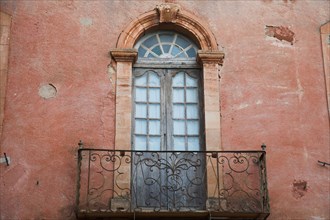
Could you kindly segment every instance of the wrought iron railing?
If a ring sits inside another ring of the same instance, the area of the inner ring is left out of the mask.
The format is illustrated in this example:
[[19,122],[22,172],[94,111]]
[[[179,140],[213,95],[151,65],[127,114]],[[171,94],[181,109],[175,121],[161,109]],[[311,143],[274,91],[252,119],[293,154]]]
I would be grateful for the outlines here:
[[76,206],[78,215],[96,213],[112,213],[165,212],[195,212],[230,213],[252,213],[264,214],[267,218],[269,211],[269,207],[266,172],[265,151],[200,151],[196,152],[178,151],[169,151],[161,152],[95,149],[78,149],[78,176]]

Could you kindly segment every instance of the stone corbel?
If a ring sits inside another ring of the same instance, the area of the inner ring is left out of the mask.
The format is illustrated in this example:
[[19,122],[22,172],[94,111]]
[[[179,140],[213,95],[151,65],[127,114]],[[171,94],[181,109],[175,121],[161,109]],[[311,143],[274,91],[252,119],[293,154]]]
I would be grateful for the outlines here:
[[157,12],[158,10],[159,16],[159,22],[162,23],[176,23],[177,17],[177,15],[180,10],[181,9],[179,5],[172,3],[164,3],[166,4],[157,5],[156,8]]
[[137,54],[138,54],[136,49],[125,49],[115,48],[117,49],[112,49],[110,52],[110,56],[117,62],[129,62],[133,63],[135,62],[137,58]]
[[223,60],[225,56],[223,52],[219,51],[209,51],[199,50],[198,52],[197,61],[203,64],[217,64],[221,65],[223,64]]

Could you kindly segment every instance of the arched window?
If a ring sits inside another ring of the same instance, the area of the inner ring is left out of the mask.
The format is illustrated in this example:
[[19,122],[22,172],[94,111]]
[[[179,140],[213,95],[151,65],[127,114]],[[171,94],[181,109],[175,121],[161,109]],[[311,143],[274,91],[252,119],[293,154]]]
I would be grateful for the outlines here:
[[145,58],[158,58],[163,59],[169,58],[196,59],[197,50],[197,46],[191,41],[182,35],[174,32],[166,31],[162,31],[154,33],[145,36],[141,39],[138,42],[135,46],[136,49],[138,49],[138,59]]
[[204,150],[204,132],[202,82],[202,76],[201,69],[196,67],[192,68],[186,61],[196,63],[196,56],[198,48],[196,44],[181,34],[171,31],[158,31],[145,36],[140,39],[135,46],[138,52],[138,64],[133,71],[133,128],[133,149],[138,150],[151,150],[160,151],[164,150],[195,151]]

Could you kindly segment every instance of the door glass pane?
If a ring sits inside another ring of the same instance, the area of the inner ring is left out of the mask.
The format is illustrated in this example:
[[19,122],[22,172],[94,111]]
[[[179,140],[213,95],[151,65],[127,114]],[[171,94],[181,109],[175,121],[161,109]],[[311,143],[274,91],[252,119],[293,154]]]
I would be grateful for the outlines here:
[[146,134],[147,132],[147,121],[142,119],[136,119],[135,122],[135,133],[138,134]]
[[198,113],[199,107],[197,104],[188,104],[186,105],[187,111],[187,118],[190,119],[198,119],[199,117]]
[[149,84],[147,85],[152,86],[160,86],[160,78],[156,73],[152,72],[150,72],[149,75]]
[[187,102],[196,103],[198,102],[198,92],[197,88],[187,88],[186,91],[186,100]]
[[149,134],[154,135],[159,135],[160,133],[160,121],[158,120],[149,120]]
[[147,74],[144,74],[144,75],[136,77],[135,80],[135,85],[138,86],[146,86],[147,84]]
[[173,91],[173,96],[172,94],[173,100],[173,102],[176,103],[184,103],[184,89],[182,89],[174,88]]
[[185,150],[185,137],[174,137],[174,149],[172,150],[183,151]]
[[155,102],[159,103],[160,101],[160,88],[149,88],[149,102]]
[[193,151],[198,151],[200,150],[199,143],[199,138],[197,137],[188,137],[188,150]]
[[184,87],[184,72],[183,74],[182,72],[177,74],[173,77],[172,82],[172,86],[175,87]]
[[146,136],[135,136],[135,150],[145,150],[147,149],[146,144],[147,143],[146,140]]
[[183,120],[173,120],[173,131],[174,135],[181,135],[183,134],[184,136],[185,132],[185,121]]
[[149,150],[154,151],[158,151],[160,150],[161,140],[160,142],[160,137],[158,136],[154,137],[150,137],[149,140]]
[[188,75],[187,74],[186,81],[186,86],[191,87],[197,87],[197,79],[195,79],[191,77]]
[[174,104],[173,107],[173,118],[176,119],[184,119],[185,117],[185,111],[184,104]]
[[160,117],[160,104],[149,104],[149,118],[154,118],[159,119]]
[[147,89],[145,88],[136,88],[136,91],[135,100],[139,102],[146,102],[147,100]]
[[187,134],[190,135],[198,135],[199,133],[199,121],[197,120],[188,120],[187,123]]
[[145,104],[135,104],[135,117],[140,118],[146,118],[147,116],[147,105]]

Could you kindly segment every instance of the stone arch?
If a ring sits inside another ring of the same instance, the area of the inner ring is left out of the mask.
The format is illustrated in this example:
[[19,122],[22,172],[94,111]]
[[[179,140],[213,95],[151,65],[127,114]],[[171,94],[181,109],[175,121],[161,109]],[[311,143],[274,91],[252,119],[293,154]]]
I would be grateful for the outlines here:
[[130,23],[122,32],[119,37],[117,43],[116,48],[133,48],[135,41],[147,31],[153,28],[158,27],[162,25],[169,25],[171,27],[180,31],[186,32],[197,40],[200,46],[202,51],[218,51],[218,47],[217,42],[213,34],[210,30],[206,24],[201,21],[194,15],[182,9],[177,4],[165,3],[167,4],[158,5],[155,9],[145,13],[141,15]]

